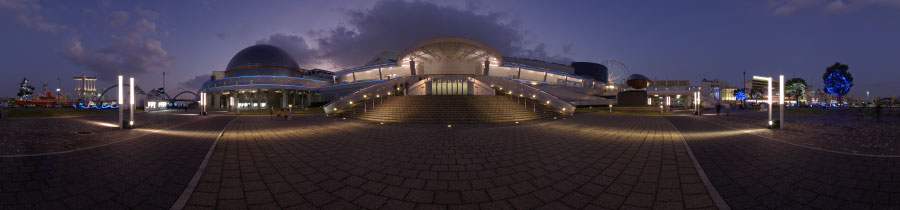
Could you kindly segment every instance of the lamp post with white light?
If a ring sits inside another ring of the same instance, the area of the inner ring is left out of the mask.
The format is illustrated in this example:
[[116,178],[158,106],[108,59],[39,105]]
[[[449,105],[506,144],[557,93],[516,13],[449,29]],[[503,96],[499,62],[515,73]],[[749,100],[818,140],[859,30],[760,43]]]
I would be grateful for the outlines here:
[[[774,98],[773,91],[772,83],[773,77],[766,77],[754,76],[754,79],[765,80],[767,81],[767,92],[768,114],[768,127],[773,128],[775,127],[773,119],[773,96]],[[783,102],[784,88],[783,75],[779,75],[779,92],[780,116],[778,128],[783,128]]]
[[779,75],[779,109],[780,107],[779,115],[780,113],[779,121],[778,125],[779,129],[784,129],[784,79],[784,75]]
[[[129,101],[130,119],[129,123],[128,128],[133,128],[134,126],[134,115],[135,103],[134,90],[135,86],[134,79],[135,78],[131,77],[129,79]],[[120,108],[121,110],[121,106],[120,104]]]
[[768,98],[767,96],[768,110],[769,121],[768,123],[771,128],[773,126],[772,111],[773,106],[772,103],[773,101],[772,96],[773,98],[772,89],[772,79],[773,78],[769,77],[767,79],[767,88]]
[[118,124],[120,129],[124,129],[124,122],[123,115],[124,115],[123,111],[124,111],[122,106],[124,102],[123,83],[123,76],[119,74],[118,79],[118,97],[117,104],[119,107],[119,120]]
[[202,116],[206,115],[206,107],[207,101],[206,96],[206,92],[200,92],[200,99],[198,102],[200,111],[199,115]]

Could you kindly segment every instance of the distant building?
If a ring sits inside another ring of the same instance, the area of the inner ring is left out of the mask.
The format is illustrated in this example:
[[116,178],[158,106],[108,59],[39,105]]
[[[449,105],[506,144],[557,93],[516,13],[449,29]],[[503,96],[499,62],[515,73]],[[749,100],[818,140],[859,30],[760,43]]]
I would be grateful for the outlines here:
[[730,87],[729,83],[718,79],[710,80],[704,79],[702,79],[700,84],[701,90],[701,95],[715,101],[731,101],[735,100],[734,95],[733,95],[736,88]]
[[91,100],[96,97],[98,97],[97,92],[96,85],[97,77],[89,77],[84,74],[79,77],[72,77],[75,82],[75,86],[76,100],[84,99],[85,100]]
[[[596,85],[593,77],[602,72],[598,69],[593,70],[591,77],[577,74],[572,66],[544,61],[503,56],[493,48],[480,42],[462,37],[438,37],[420,42],[401,52],[384,51],[368,61],[363,66],[332,72],[320,69],[302,69],[288,53],[277,47],[269,45],[255,45],[242,50],[232,57],[224,71],[214,71],[210,79],[200,87],[200,92],[207,93],[208,106],[213,109],[249,109],[299,107],[319,105],[353,97],[361,90],[371,91],[382,88],[379,92],[373,92],[377,98],[381,94],[404,95],[495,95],[494,84],[506,84],[509,91],[516,87],[522,94],[531,93],[533,99],[546,103],[551,100],[562,100],[549,106],[562,106],[563,100],[573,104],[608,104],[608,99],[595,96],[606,85]],[[397,81],[405,81],[401,84],[385,87]],[[573,112],[574,107],[560,111]]]
[[[768,80],[752,78],[745,80],[744,85],[746,89],[746,94],[748,99],[757,100],[767,100],[769,96],[767,95],[768,93],[767,86],[768,88]],[[778,83],[777,79],[772,81],[772,90],[774,96],[778,94],[779,81]],[[754,92],[758,92],[760,94],[755,95]],[[773,98],[773,101],[778,99],[777,98]]]
[[692,105],[694,93],[700,89],[698,86],[691,86],[689,80],[652,80],[647,89],[651,105],[662,105],[665,101],[665,97],[671,97],[671,106],[680,107],[688,107]]
[[574,70],[574,74],[591,78],[593,80],[591,84],[592,87],[607,85],[608,81],[608,71],[607,67],[598,63],[588,62],[572,62],[571,66]]

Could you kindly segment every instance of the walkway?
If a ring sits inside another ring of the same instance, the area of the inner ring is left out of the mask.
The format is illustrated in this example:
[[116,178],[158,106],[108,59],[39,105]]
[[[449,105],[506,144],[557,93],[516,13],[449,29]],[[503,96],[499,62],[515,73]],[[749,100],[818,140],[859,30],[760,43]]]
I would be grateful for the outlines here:
[[0,209],[8,210],[17,209],[126,209],[130,208],[151,209],[169,209],[185,188],[221,130],[234,117],[210,117],[204,120],[194,122],[169,130],[164,130],[130,140],[99,147],[60,154],[25,157],[4,157],[0,159]]
[[334,120],[320,116],[305,115],[292,121],[270,120],[266,117],[241,117],[234,122],[218,143],[200,182],[189,200],[186,209],[282,209],[287,208],[310,209],[557,209],[675,209],[694,208],[711,209],[715,206],[675,130],[662,117],[582,115],[571,119],[531,124],[474,125],[406,124],[381,124],[363,121]]
[[900,209],[900,158],[871,157],[843,154],[811,149],[771,140],[689,117],[667,117],[681,132],[690,146],[695,156],[715,187],[731,208],[739,209]]

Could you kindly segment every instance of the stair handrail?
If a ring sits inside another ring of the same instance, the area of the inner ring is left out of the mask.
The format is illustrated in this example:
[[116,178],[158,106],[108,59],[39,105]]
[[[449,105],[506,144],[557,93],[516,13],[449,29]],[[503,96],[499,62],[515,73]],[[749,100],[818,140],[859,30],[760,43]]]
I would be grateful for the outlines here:
[[528,99],[536,100],[547,106],[557,110],[565,114],[573,114],[576,108],[576,106],[570,102],[562,99],[552,94],[526,84],[508,78],[484,76],[477,76],[476,79],[497,86],[504,87],[503,92],[513,91],[513,95],[521,94],[526,95]]
[[386,80],[358,90],[346,95],[323,106],[326,115],[334,115],[337,111],[346,109],[352,106],[355,102],[366,100],[371,96],[375,99],[375,95],[386,94],[394,91],[394,86],[396,85],[414,81],[418,82],[419,76],[408,76],[404,77],[397,77]]

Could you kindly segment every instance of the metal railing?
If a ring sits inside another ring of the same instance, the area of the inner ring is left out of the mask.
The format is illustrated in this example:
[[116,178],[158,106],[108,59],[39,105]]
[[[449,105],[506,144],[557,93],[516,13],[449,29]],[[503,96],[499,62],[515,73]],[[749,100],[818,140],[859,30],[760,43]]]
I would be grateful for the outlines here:
[[486,76],[476,76],[475,79],[501,88],[504,93],[508,93],[512,90],[512,95],[518,96],[520,94],[530,99],[541,102],[541,103],[550,108],[555,109],[564,114],[573,114],[576,108],[575,105],[567,101],[561,99],[551,94],[529,85],[513,80],[506,78]]
[[339,99],[333,101],[327,104],[323,107],[326,114],[331,115],[339,111],[352,107],[354,103],[376,97],[377,96],[399,94],[395,87],[401,84],[406,84],[418,82],[421,78],[418,76],[408,76],[406,77],[401,77],[395,78],[366,87],[358,90]]

